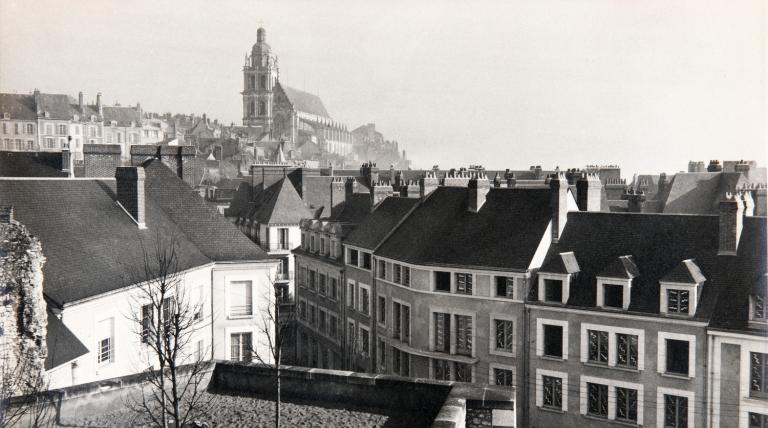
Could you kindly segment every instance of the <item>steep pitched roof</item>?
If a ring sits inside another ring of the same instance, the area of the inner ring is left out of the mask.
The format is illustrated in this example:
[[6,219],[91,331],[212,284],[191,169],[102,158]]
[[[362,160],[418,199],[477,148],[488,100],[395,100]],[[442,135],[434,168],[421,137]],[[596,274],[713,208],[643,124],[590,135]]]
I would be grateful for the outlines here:
[[330,116],[319,97],[313,94],[282,85],[278,81],[276,88],[281,89],[293,106],[295,110],[312,114],[321,117],[330,118]]
[[367,215],[361,223],[351,232],[345,241],[346,244],[373,250],[379,245],[386,236],[416,205],[421,200],[413,198],[387,197],[376,207],[374,211]]
[[370,214],[371,204],[370,194],[366,193],[353,193],[350,198],[345,200],[341,212],[336,216],[332,220],[344,223],[350,223],[357,224]]
[[564,274],[571,274],[579,272],[580,270],[578,263],[573,253],[573,252],[564,252],[549,258],[545,265],[541,265],[540,272]]
[[36,95],[37,112],[48,112],[51,119],[72,119],[71,102],[75,102],[68,95],[58,94],[48,94],[40,93]]
[[[622,255],[631,255],[639,275],[633,279],[630,298],[629,311],[652,313],[659,313],[659,281],[684,260],[695,259],[704,276],[710,279],[723,270],[717,255],[718,247],[718,217],[710,215],[678,215],[590,212],[571,212],[559,242],[551,246],[543,265],[547,265],[550,259],[558,257],[561,252],[572,251],[578,261],[581,271],[571,282],[568,306],[584,308],[596,307],[596,278]],[[696,318],[710,316],[719,289],[709,281],[704,285],[697,309]],[[533,301],[537,300],[534,287],[529,298]]]
[[312,215],[306,207],[303,201],[288,178],[284,178],[265,190],[262,200],[253,216],[256,221],[263,224],[298,224],[301,219],[312,218]]
[[632,255],[618,257],[606,266],[603,270],[599,272],[597,276],[604,277],[613,278],[632,279],[640,275],[637,265],[635,263]]
[[718,203],[726,192],[733,192],[738,185],[746,179],[741,173],[729,172],[703,172],[701,173],[677,173],[672,180],[670,189],[663,208],[663,213],[714,214],[718,212]]
[[90,352],[81,341],[63,324],[61,320],[57,317],[49,310],[47,313],[47,331],[46,336],[47,354],[44,364],[45,370],[50,370],[77,358]]
[[706,279],[697,265],[694,260],[683,260],[668,273],[659,280],[662,282],[670,282],[690,284],[698,284],[704,282]]
[[124,127],[131,126],[132,121],[137,126],[141,126],[141,120],[139,112],[135,107],[111,106],[103,106],[103,113],[105,127],[109,125],[112,121],[116,121],[118,126]]
[[78,180],[60,179],[0,179],[0,200],[7,205],[13,205],[15,217],[40,239],[47,260],[44,268],[46,296],[57,306],[118,289],[143,280],[144,248],[151,252],[158,245],[166,245],[174,237],[178,243],[179,270],[183,270],[217,261],[261,260],[268,256],[211,207],[196,193],[159,161],[149,161],[146,165],[146,229],[139,229],[131,218],[115,202],[115,179]]
[[0,151],[0,177],[65,177],[68,175],[61,171],[62,167],[62,156],[61,152],[22,152]]
[[9,114],[11,120],[37,120],[37,113],[35,101],[32,95],[0,93],[0,117],[5,113]]
[[719,277],[713,278],[708,277],[707,283],[716,282],[720,284],[721,292],[717,301],[710,327],[724,330],[731,330],[760,335],[768,335],[768,328],[750,325],[749,321],[750,301],[750,293],[767,295],[766,284],[766,256],[768,248],[766,246],[767,227],[766,217],[746,217],[743,224],[743,228],[736,256],[721,256],[731,262],[724,269],[725,273]]
[[468,211],[468,189],[463,187],[441,187],[437,189],[413,211],[396,231],[384,242],[376,253],[381,256],[416,264],[446,266],[469,266],[477,268],[526,270],[529,265],[551,219],[550,189],[514,189],[492,188],[486,196],[486,201],[477,214]]

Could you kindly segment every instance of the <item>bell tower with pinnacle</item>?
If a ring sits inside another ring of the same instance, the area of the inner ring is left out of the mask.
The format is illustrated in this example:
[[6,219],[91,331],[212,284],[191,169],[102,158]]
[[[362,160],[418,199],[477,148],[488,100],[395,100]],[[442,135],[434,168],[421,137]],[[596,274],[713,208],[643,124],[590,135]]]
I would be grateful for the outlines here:
[[253,45],[250,55],[246,54],[243,70],[244,81],[242,94],[243,104],[243,125],[248,126],[260,127],[271,135],[273,122],[273,89],[277,79],[277,59],[271,55],[271,49],[266,40],[266,31],[260,27],[257,31],[257,42]]

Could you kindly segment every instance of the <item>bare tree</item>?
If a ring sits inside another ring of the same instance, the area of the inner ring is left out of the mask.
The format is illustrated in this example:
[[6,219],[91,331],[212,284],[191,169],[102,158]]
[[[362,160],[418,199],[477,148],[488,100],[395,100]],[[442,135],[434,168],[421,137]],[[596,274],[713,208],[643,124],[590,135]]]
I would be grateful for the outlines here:
[[50,413],[53,402],[51,395],[47,392],[48,383],[41,367],[33,363],[31,359],[27,356],[20,352],[14,352],[6,342],[0,351],[0,427],[13,426],[23,426],[22,422],[26,422],[26,426],[33,427],[47,426],[50,422]]
[[192,299],[185,285],[179,262],[179,244],[175,236],[165,240],[158,235],[151,250],[143,247],[143,269],[136,281],[137,291],[133,299],[130,316],[141,344],[145,347],[148,367],[145,372],[147,387],[143,387],[138,397],[132,397],[127,404],[134,410],[146,416],[152,424],[166,428],[170,426],[183,427],[195,418],[205,413],[211,401],[205,394],[204,380],[210,364],[206,361],[208,352],[204,349],[194,349],[194,337],[203,316],[203,302]]
[[259,362],[273,367],[275,375],[275,428],[280,428],[281,390],[281,365],[285,356],[286,348],[291,346],[295,342],[294,338],[296,314],[296,306],[283,288],[277,286],[275,280],[271,280],[271,290],[264,294],[264,304],[260,309],[260,318],[257,322],[257,329],[265,349],[264,352],[254,345],[252,350],[255,359]]

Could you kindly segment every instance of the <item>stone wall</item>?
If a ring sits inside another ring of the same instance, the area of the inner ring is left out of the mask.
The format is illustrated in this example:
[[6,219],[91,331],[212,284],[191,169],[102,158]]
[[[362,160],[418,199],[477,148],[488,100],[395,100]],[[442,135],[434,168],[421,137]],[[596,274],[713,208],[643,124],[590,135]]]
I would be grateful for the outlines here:
[[18,378],[35,379],[44,369],[44,363],[47,352],[46,343],[47,315],[42,286],[43,280],[42,268],[45,261],[39,240],[29,234],[25,227],[9,219],[12,215],[6,215],[12,210],[0,206],[5,221],[0,223],[0,364],[1,376]]

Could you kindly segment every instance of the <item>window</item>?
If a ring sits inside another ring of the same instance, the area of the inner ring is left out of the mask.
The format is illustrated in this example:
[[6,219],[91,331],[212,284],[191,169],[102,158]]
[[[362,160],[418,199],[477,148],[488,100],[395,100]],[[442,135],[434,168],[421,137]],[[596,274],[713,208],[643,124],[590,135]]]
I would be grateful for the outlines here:
[[353,321],[348,320],[347,335],[347,341],[349,346],[353,348],[355,341],[355,326]]
[[495,349],[500,351],[509,352],[513,352],[513,336],[514,338],[513,322],[508,320],[500,320],[494,320],[495,328]]
[[299,302],[299,315],[302,320],[306,321],[307,319],[307,302],[303,300]]
[[348,258],[347,262],[349,265],[356,266],[358,265],[358,251],[353,249],[348,249]]
[[472,280],[473,278],[472,274],[462,273],[456,273],[456,292],[460,294],[465,294],[472,295]]
[[620,333],[616,335],[616,350],[617,354],[616,359],[616,365],[618,366],[630,368],[638,368],[638,335],[622,334]]
[[26,130],[27,134],[34,134],[34,125],[32,124],[27,124],[26,126]]
[[255,112],[255,103],[253,102],[249,103],[248,104],[248,114],[249,116],[253,116]]
[[588,361],[592,363],[603,364],[608,364],[608,355],[609,345],[608,340],[609,334],[605,331],[587,330],[588,338]]
[[750,412],[748,416],[749,428],[768,428],[768,415],[766,415]]
[[664,427],[681,428],[688,428],[688,398],[686,397],[664,394]]
[[379,260],[378,263],[377,273],[377,277],[381,279],[386,279],[386,262],[383,260]]
[[752,306],[752,319],[756,320],[765,321],[768,317],[768,312],[766,309],[765,296],[754,294],[751,296]]
[[410,343],[410,307],[402,304],[402,332],[401,341],[406,343]]
[[229,289],[229,316],[248,316],[252,315],[252,281],[231,281]]
[[142,327],[141,334],[141,343],[149,343],[152,336],[153,324],[153,313],[151,305],[142,305],[141,312]]
[[266,89],[267,87],[267,76],[265,75],[260,75],[259,78],[259,84],[261,89]]
[[365,252],[361,254],[363,254],[362,263],[362,268],[365,269],[370,270],[371,268],[371,254],[369,253],[365,253]]
[[369,315],[370,313],[370,295],[369,288],[365,286],[361,285],[360,288],[360,294],[359,303],[360,307],[359,309],[362,314]]
[[402,304],[395,302],[392,303],[393,314],[392,318],[393,322],[393,338],[400,340],[402,331],[402,310],[401,312]]
[[562,280],[544,279],[545,295],[545,302],[553,302],[562,303]]
[[402,356],[401,351],[393,347],[392,348],[392,369],[393,373],[399,375],[402,369]]
[[288,228],[278,228],[277,233],[278,231],[278,241],[279,249],[287,250],[290,249],[289,238],[289,232]]
[[623,308],[623,300],[624,286],[615,284],[603,284],[604,301],[604,306],[614,308]]
[[307,249],[306,242],[306,235],[305,233],[301,233],[301,248],[305,250]]
[[434,345],[435,351],[439,352],[450,353],[450,314],[446,313],[434,313]]
[[62,124],[58,125],[58,135],[67,135],[67,127],[68,126]]
[[450,371],[451,369],[449,361],[437,359],[433,359],[434,378],[437,380],[443,380],[450,381]]
[[45,134],[48,135],[53,135],[53,125],[51,124],[45,124]]
[[504,386],[514,386],[514,374],[512,370],[508,369],[497,368],[493,368],[493,381],[495,385]]
[[634,389],[619,387],[615,387],[616,395],[616,410],[615,419],[617,420],[636,423],[638,419],[638,392]]
[[355,305],[355,286],[354,282],[349,282],[348,285],[347,302],[347,306],[354,309]]
[[454,362],[454,377],[455,381],[460,382],[465,382],[472,383],[472,367],[468,364],[458,362]]
[[764,398],[768,398],[768,354],[755,352],[750,352],[750,396]]
[[403,280],[402,284],[406,286],[410,286],[410,267],[407,267],[403,266],[402,269]]
[[325,274],[319,274],[319,293],[323,295],[327,295],[327,279]]
[[559,358],[563,358],[563,327],[558,325],[545,325],[543,327],[544,344],[543,355]]
[[378,323],[381,324],[385,324],[386,322],[386,298],[383,296],[378,296],[377,298],[378,302],[377,313]]
[[54,138],[47,137],[45,138],[45,142],[46,148],[52,149],[53,147],[54,149]]
[[317,326],[317,308],[314,304],[309,304],[309,322],[313,327]]
[[508,277],[496,276],[496,296],[499,297],[510,298],[514,298],[514,277]]
[[315,271],[309,271],[309,288],[314,291],[317,289],[317,272]]
[[392,273],[394,282],[400,284],[402,283],[402,269],[401,265],[397,264],[393,264]]
[[472,355],[473,340],[472,327],[472,316],[455,315],[456,329],[456,353],[464,355]]
[[689,342],[684,340],[666,339],[666,372],[675,374],[688,375],[689,373]]
[[[309,276],[307,267],[301,267],[300,272],[301,272],[299,280],[299,285],[303,287],[307,287],[308,283],[308,278]],[[299,270],[298,266],[296,270]]]
[[679,290],[671,289],[667,291],[667,313],[689,314],[689,291],[685,290]]
[[436,271],[434,272],[435,284],[435,290],[443,292],[451,292],[451,276],[449,272]]
[[543,406],[560,410],[562,409],[562,379],[557,377],[547,376],[543,376]]
[[265,102],[263,101],[259,101],[259,115],[262,116],[266,115],[267,113],[267,106]]
[[319,316],[318,329],[321,333],[326,334],[327,330],[327,315],[325,311],[321,309],[319,311]]
[[97,363],[101,364],[114,362],[114,318],[110,318],[98,322],[96,330],[97,334]]
[[608,386],[606,385],[591,383],[587,383],[587,410],[589,415],[607,418],[608,412]]
[[360,329],[360,348],[361,352],[364,356],[368,356],[370,352],[370,336],[369,331],[365,328],[361,326]]
[[234,333],[230,335],[230,361],[251,362],[252,358],[252,333]]
[[315,246],[316,248],[315,241],[315,237],[316,236],[312,235],[310,237],[310,250],[311,252],[315,252],[316,251]]
[[328,334],[331,338],[336,339],[338,338],[338,318],[334,315],[329,313]]
[[338,282],[336,278],[330,278],[330,297],[335,300],[338,298]]
[[379,368],[382,373],[386,370],[386,341],[379,339],[377,351],[378,355],[377,362]]

